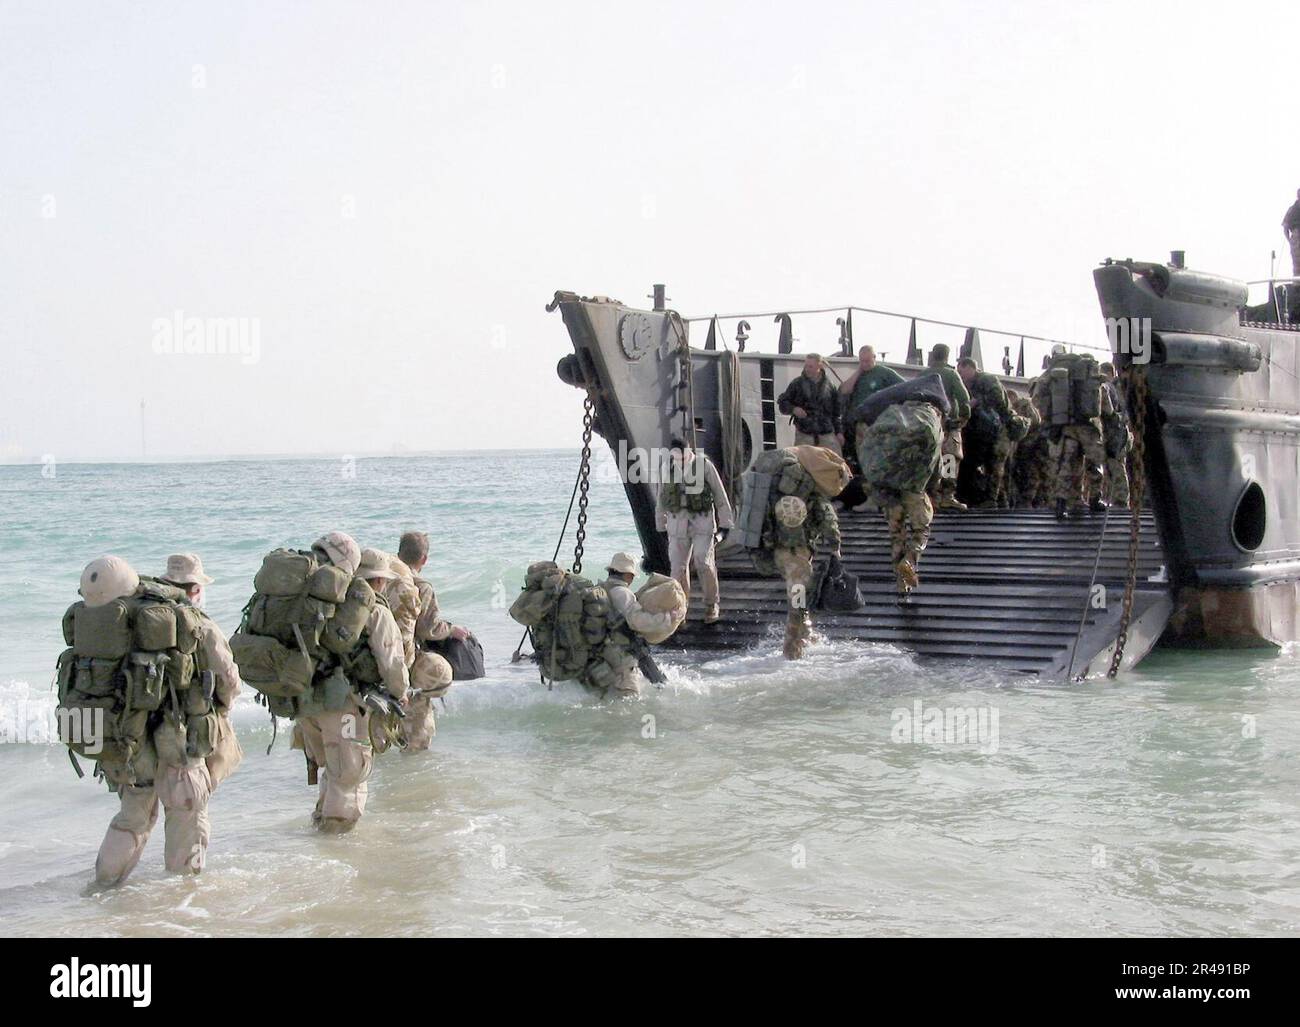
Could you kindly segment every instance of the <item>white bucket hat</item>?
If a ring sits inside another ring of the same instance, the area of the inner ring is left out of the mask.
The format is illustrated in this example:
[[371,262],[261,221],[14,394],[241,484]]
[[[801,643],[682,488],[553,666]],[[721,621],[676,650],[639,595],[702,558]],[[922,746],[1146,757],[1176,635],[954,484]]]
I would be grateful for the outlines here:
[[609,562],[606,569],[619,573],[636,575],[637,571],[637,565],[633,557],[626,553],[620,552],[614,555]]
[[139,576],[124,559],[110,554],[96,559],[87,564],[81,575],[79,591],[87,607],[98,607],[134,593],[139,585]]
[[205,574],[201,560],[197,554],[188,553],[170,555],[167,560],[166,570],[161,576],[164,581],[178,585],[198,584],[203,585],[211,584],[214,579]]
[[364,580],[377,579],[392,580],[398,576],[391,568],[388,554],[372,548],[368,548],[361,551],[359,564],[357,570],[353,573]]

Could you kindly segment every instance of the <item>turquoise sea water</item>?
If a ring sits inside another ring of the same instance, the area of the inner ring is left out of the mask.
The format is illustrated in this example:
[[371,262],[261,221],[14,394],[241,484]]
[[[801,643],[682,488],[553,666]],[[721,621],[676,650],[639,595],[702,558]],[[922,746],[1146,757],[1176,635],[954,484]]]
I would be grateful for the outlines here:
[[[1292,934],[1300,921],[1300,655],[1158,652],[1120,681],[1057,687],[962,665],[927,666],[884,646],[821,643],[797,666],[780,659],[778,635],[745,655],[666,661],[670,684],[634,703],[598,701],[573,684],[545,691],[530,664],[509,663],[520,634],[505,612],[529,561],[551,556],[572,488],[576,453],[523,452],[358,459],[353,477],[342,459],[96,466],[0,467],[4,528],[0,559],[0,919],[4,935],[377,934]],[[409,527],[428,529],[435,543],[429,571],[447,616],[476,630],[487,648],[489,677],[453,687],[430,753],[377,759],[366,818],[351,836],[319,837],[308,826],[314,794],[283,730],[273,751],[267,714],[243,696],[235,718],[247,759],[213,797],[209,866],[198,880],[169,878],[161,870],[161,828],[129,884],[116,892],[88,893],[95,850],[117,803],[100,785],[76,778],[61,747],[48,742],[53,661],[62,647],[59,621],[88,559],[111,551],[156,574],[170,551],[197,550],[213,578],[206,609],[230,632],[263,552],[278,545],[304,545],[334,527],[386,549]],[[587,570],[618,549],[639,550],[622,488],[606,469],[593,483]],[[975,710],[986,729],[982,744],[930,738],[907,724],[920,711]]]

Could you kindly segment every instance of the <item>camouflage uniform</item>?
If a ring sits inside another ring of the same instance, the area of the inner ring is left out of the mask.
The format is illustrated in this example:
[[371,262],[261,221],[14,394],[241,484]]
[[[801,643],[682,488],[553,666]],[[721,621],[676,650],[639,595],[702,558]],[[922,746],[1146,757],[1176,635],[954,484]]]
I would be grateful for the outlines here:
[[772,567],[785,581],[789,608],[783,649],[787,658],[798,659],[811,635],[811,621],[808,605],[808,597],[813,578],[812,557],[819,544],[825,540],[837,555],[842,545],[837,516],[829,500],[816,492],[807,502],[807,517],[799,527],[791,528],[779,524],[774,516],[769,518],[771,526],[764,529],[763,547],[770,555]]
[[[374,754],[370,736],[370,710],[362,705],[354,688],[342,695],[331,695],[328,690],[315,687],[300,702],[291,748],[302,749],[319,769],[317,803],[312,817],[314,825],[332,834],[351,830],[364,813]],[[387,692],[397,700],[407,697],[409,674],[404,658],[402,637],[390,610],[379,596],[366,622],[363,633]]]
[[1048,378],[1044,375],[1034,380],[1030,388],[1030,399],[1037,418],[1026,437],[1017,444],[1012,473],[1016,508],[1036,508],[1049,502],[1054,484],[1054,472],[1060,448],[1052,443],[1050,426],[1043,419],[1042,390],[1048,387]]
[[1000,495],[1004,493],[1007,464],[1011,454],[1011,443],[1006,426],[1013,414],[1004,388],[995,376],[986,372],[978,372],[969,384],[972,412],[983,410],[990,411],[998,419],[998,430],[984,464],[985,475],[978,486],[980,505],[986,507],[997,506]]
[[1113,504],[1127,506],[1130,498],[1127,459],[1132,444],[1127,427],[1127,417],[1113,381],[1103,384],[1103,410],[1102,423],[1105,454],[1104,471],[1105,500]]
[[100,764],[105,778],[120,798],[120,809],[110,823],[96,860],[96,880],[103,885],[122,884],[137,865],[157,820],[160,803],[164,811],[164,859],[168,872],[197,875],[203,868],[210,837],[208,805],[212,792],[242,761],[243,753],[228,717],[240,689],[241,680],[226,639],[215,623],[204,614],[199,639],[204,665],[215,673],[214,707],[218,714],[216,746],[207,758],[185,758],[180,764],[161,759],[151,737],[135,761],[130,774],[126,767],[108,762]]
[[897,576],[900,593],[906,594],[916,584],[915,575],[921,554],[928,541],[933,507],[927,491],[939,473],[943,435],[940,413],[928,403],[912,401],[893,405],[884,411],[871,426],[859,424],[856,439],[866,487],[884,511],[890,532],[892,561]]
[[[431,584],[423,578],[413,574],[412,581],[415,593],[414,616],[411,621],[414,646],[414,654],[410,663],[411,694],[402,726],[405,753],[427,750],[437,730],[432,702],[446,693],[452,682],[452,668],[445,658],[424,648],[424,642],[441,641],[450,635],[452,625],[440,619],[435,594]],[[403,617],[398,618],[405,642],[405,618],[412,615],[404,609]]]
[[1101,430],[1094,420],[1084,424],[1070,424],[1062,428],[1059,454],[1057,459],[1054,496],[1056,500],[1066,502],[1080,507],[1088,505],[1090,496],[1100,497],[1104,483],[1102,471],[1105,459]]
[[1027,506],[1032,503],[1024,498],[1027,490],[1021,487],[1030,483],[1025,478],[1022,468],[1038,460],[1036,449],[1040,440],[1041,415],[1030,397],[1015,394],[1011,398],[1011,406],[1016,415],[1024,418],[1030,424],[1027,433],[1018,441],[1013,443],[1003,491],[998,497],[1000,504],[1004,499],[1008,507]]
[[633,640],[628,634],[656,634],[669,629],[674,621],[672,612],[653,613],[642,608],[636,596],[623,578],[611,574],[603,584],[611,608],[623,621],[623,626],[609,632],[599,654],[612,671],[612,676],[604,681],[597,681],[584,674],[583,682],[591,688],[612,689],[615,696],[635,698],[641,694],[646,680],[640,668]]
[[1105,492],[1103,497],[1108,503],[1119,506],[1128,506],[1130,498],[1130,494],[1126,452],[1116,457],[1106,456],[1104,479]]
[[963,456],[962,429],[969,419],[971,411],[970,395],[958,372],[946,362],[931,360],[929,369],[940,374],[951,408],[951,414],[943,425],[943,438],[941,446],[941,475],[931,494],[938,505],[950,505],[955,502],[958,470]]

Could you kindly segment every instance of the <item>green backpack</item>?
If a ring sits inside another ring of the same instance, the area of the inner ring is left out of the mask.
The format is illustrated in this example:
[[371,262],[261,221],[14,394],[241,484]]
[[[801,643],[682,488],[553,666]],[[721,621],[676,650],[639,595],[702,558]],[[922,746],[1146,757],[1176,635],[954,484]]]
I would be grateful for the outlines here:
[[158,754],[174,763],[186,757],[203,758],[211,753],[215,726],[212,673],[203,668],[200,640],[205,615],[188,603],[183,590],[143,576],[135,593],[94,608],[77,601],[65,613],[61,627],[67,647],[56,661],[59,737],[68,746],[77,770],[76,755],[116,767],[127,785],[135,782],[134,759],[165,723],[170,744]]
[[542,561],[529,566],[523,591],[510,608],[510,617],[529,629],[534,650],[544,679],[552,682],[583,679],[590,666],[597,664],[603,657],[602,649],[617,621],[605,590],[584,577],[564,571],[554,561]]
[[1061,354],[1051,359],[1046,372],[1049,384],[1041,392],[1044,422],[1056,426],[1085,423],[1101,414],[1100,393],[1102,382],[1099,363],[1089,354]]
[[330,563],[321,563],[313,552],[279,548],[266,555],[254,581],[254,593],[244,608],[242,621],[229,643],[242,679],[260,693],[273,714],[292,718],[297,711],[297,699],[307,694],[317,676],[335,666],[342,657],[350,657],[359,645],[377,597],[367,582]]

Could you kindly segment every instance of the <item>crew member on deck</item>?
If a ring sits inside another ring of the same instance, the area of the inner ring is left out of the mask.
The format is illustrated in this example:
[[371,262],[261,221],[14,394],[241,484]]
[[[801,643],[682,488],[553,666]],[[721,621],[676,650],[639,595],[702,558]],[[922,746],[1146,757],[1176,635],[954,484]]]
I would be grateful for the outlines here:
[[1284,234],[1290,245],[1293,265],[1292,272],[1293,276],[1300,277],[1300,190],[1297,190],[1297,201],[1291,205],[1284,216],[1282,223]]
[[829,382],[824,363],[819,354],[811,353],[806,356],[803,372],[793,380],[778,399],[778,407],[781,413],[792,417],[796,431],[794,445],[814,445],[828,448],[838,455],[842,453],[841,407],[838,390]]

